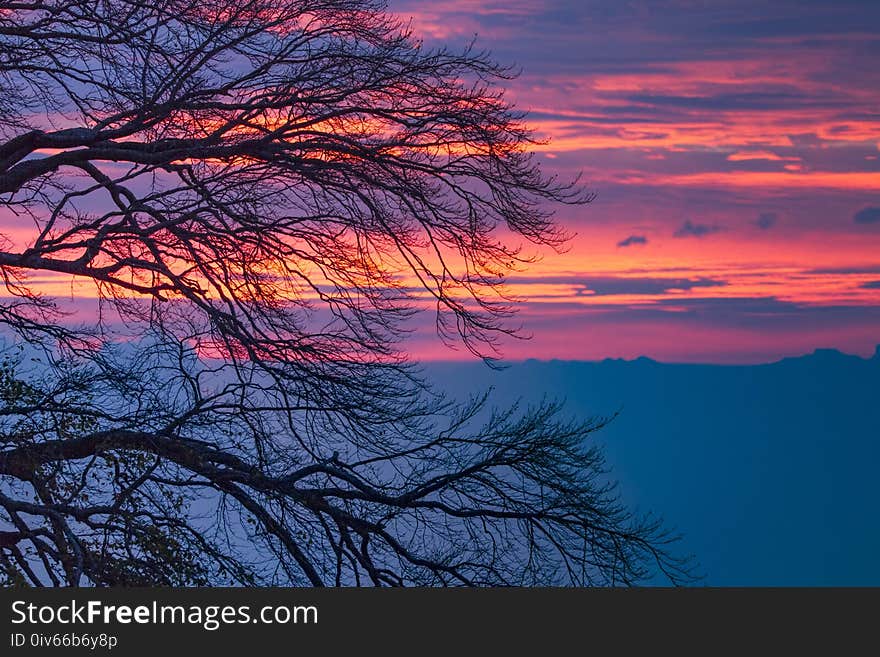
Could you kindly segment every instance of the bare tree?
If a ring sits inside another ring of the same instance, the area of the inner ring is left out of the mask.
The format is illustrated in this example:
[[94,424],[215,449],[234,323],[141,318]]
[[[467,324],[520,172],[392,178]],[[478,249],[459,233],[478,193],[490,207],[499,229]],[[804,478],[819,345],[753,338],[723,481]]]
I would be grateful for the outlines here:
[[[28,0],[0,2],[0,198],[5,223],[16,227],[1,246],[0,265],[7,291],[0,318],[13,344],[0,371],[0,566],[9,581],[33,584],[374,584],[378,585],[633,584],[660,572],[675,584],[690,578],[688,564],[669,553],[671,538],[655,519],[635,515],[619,502],[589,436],[603,421],[567,422],[554,404],[494,411],[483,396],[458,404],[433,391],[406,357],[403,339],[415,313],[432,313],[440,336],[490,360],[512,309],[503,277],[528,260],[517,241],[553,247],[565,241],[550,215],[553,204],[590,201],[580,187],[544,176],[528,151],[533,138],[499,87],[511,75],[481,51],[428,50],[371,0]],[[90,285],[99,302],[97,321],[87,321],[38,288],[45,280]]]

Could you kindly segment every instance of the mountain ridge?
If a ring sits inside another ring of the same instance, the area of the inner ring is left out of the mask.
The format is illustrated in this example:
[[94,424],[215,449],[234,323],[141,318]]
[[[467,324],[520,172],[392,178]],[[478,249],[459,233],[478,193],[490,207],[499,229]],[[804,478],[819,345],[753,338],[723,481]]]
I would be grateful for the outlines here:
[[[502,366],[510,364],[535,363],[632,363],[653,364],[677,366],[706,366],[731,368],[744,367],[757,367],[810,359],[848,359],[854,362],[859,361],[870,363],[875,361],[880,363],[880,343],[878,343],[873,354],[867,357],[849,353],[833,347],[817,347],[811,352],[793,356],[785,356],[775,360],[757,363],[728,363],[689,361],[674,361],[658,360],[646,355],[641,355],[633,358],[615,357],[608,357],[601,359],[570,359],[552,358],[548,359],[534,358],[528,358],[520,360],[501,360]],[[446,361],[440,359],[430,362],[441,363],[460,363],[465,364],[469,361]]]
[[760,365],[669,364],[648,359],[589,361],[521,361],[496,371],[480,363],[425,363],[427,377],[453,397],[473,395],[491,388],[491,405],[504,408],[519,402],[534,404],[548,398],[564,401],[564,412],[571,417],[615,417],[606,427],[584,439],[600,444],[624,499],[631,505],[660,514],[685,537],[681,548],[698,556],[710,585],[818,586],[880,585],[880,524],[875,517],[880,498],[880,479],[875,475],[880,462],[880,349],[869,359],[831,349],[817,349],[810,353]]

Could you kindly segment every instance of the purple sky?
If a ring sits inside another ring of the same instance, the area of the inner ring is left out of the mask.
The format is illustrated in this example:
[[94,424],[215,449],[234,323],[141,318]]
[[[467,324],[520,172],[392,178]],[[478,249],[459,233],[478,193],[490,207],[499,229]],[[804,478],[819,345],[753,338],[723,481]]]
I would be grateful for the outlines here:
[[[504,354],[511,358],[550,357],[581,359],[644,355],[674,361],[761,362],[831,346],[868,356],[880,340],[880,66],[880,4],[875,2],[743,1],[633,3],[613,1],[556,0],[545,2],[474,0],[391,0],[391,7],[431,44],[461,44],[474,37],[500,60],[522,70],[509,93],[530,115],[530,122],[551,144],[539,148],[546,171],[569,175],[581,170],[599,198],[590,206],[562,211],[558,219],[576,235],[567,254],[546,256],[516,281],[512,289],[523,298],[520,318],[533,340],[508,344]],[[417,350],[428,358],[456,357],[426,337]]]

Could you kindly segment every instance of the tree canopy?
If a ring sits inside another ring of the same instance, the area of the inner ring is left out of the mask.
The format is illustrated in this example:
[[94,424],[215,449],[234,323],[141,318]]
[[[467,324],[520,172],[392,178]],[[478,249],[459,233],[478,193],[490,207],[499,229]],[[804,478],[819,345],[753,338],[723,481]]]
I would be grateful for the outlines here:
[[[675,584],[689,579],[689,564],[668,551],[672,538],[655,518],[636,515],[621,504],[590,436],[605,420],[569,421],[555,402],[496,410],[484,394],[465,402],[444,397],[430,387],[407,357],[405,338],[414,318],[432,314],[440,338],[490,360],[515,305],[504,287],[505,276],[530,261],[521,244],[558,248],[566,237],[551,219],[555,203],[585,203],[592,197],[577,184],[545,176],[530,151],[533,136],[502,90],[512,72],[473,47],[458,51],[427,48],[379,2],[367,0],[150,0],[0,1],[0,212],[8,231],[0,247],[0,269],[6,286],[0,316],[10,347],[0,373],[0,568],[11,583],[46,584],[249,584],[374,585],[633,584],[659,572]],[[58,282],[75,286],[75,303],[65,303]],[[97,298],[97,313],[76,309]]]

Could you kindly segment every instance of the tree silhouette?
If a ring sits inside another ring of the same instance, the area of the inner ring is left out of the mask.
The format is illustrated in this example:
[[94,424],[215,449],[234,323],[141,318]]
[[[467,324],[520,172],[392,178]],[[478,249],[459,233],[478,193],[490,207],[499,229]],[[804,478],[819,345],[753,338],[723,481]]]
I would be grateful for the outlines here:
[[[591,199],[580,187],[543,176],[528,150],[533,138],[499,87],[512,74],[479,51],[427,50],[380,3],[366,0],[24,0],[0,0],[0,200],[5,223],[13,227],[0,252],[6,294],[0,314],[10,346],[0,372],[0,566],[9,582],[35,585],[234,584],[386,585],[633,584],[660,572],[675,584],[690,578],[688,564],[669,553],[670,536],[654,518],[635,515],[620,503],[589,435],[605,421],[568,421],[555,403],[495,410],[484,396],[457,403],[432,390],[407,358],[403,341],[416,313],[432,313],[440,338],[490,360],[513,307],[503,277],[528,261],[516,241],[555,247],[564,241],[548,210],[555,203],[584,203]],[[99,300],[96,314],[72,312],[47,280]]]

